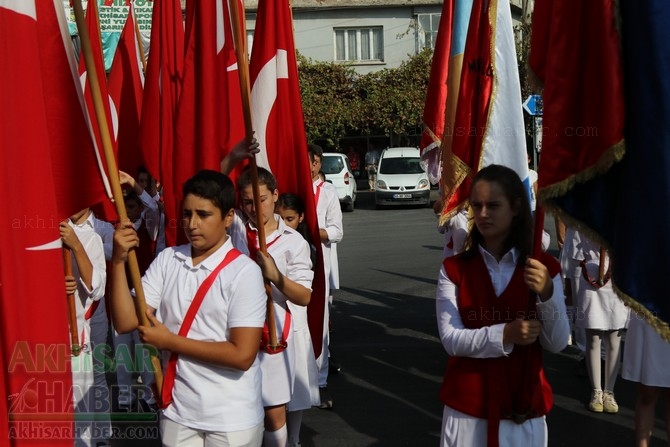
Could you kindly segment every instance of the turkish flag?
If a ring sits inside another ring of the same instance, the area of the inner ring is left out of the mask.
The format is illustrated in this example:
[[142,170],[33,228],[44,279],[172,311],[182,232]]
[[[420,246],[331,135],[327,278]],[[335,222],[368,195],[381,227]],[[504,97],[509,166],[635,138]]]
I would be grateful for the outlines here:
[[111,103],[112,118],[116,120],[115,126],[116,132],[118,166],[120,170],[135,176],[138,167],[145,164],[143,159],[139,137],[142,106],[142,97],[144,85],[144,76],[142,68],[142,60],[143,54],[140,50],[141,43],[137,38],[134,9],[131,4],[126,22],[121,35],[111,67],[108,82],[108,90]]
[[[116,155],[115,125],[117,121],[112,119],[104,62],[97,6],[97,1],[88,1],[85,20],[90,42],[95,68],[95,74],[100,91],[102,103],[102,110],[104,111],[107,127],[112,145],[112,149]],[[86,67],[82,48],[79,57],[78,71],[85,98],[86,111],[93,136],[94,135],[95,153],[105,184],[109,190],[108,182],[106,174],[108,170],[104,154],[103,139],[93,99],[90,75]],[[110,198],[111,192],[96,206],[96,215],[103,219],[111,221],[119,220],[116,209]]]
[[174,198],[173,173],[174,127],[177,104],[181,89],[181,81],[183,70],[184,48],[184,28],[179,0],[154,1],[152,17],[152,25],[150,47],[142,106],[140,133],[140,143],[147,170],[162,184],[166,219],[165,225],[166,243],[169,247],[175,244],[179,219]]
[[258,165],[269,169],[277,179],[279,191],[297,194],[302,198],[306,208],[306,220],[313,245],[317,248],[317,263],[312,288],[312,298],[308,307],[308,319],[315,355],[319,356],[321,352],[323,317],[325,302],[325,283],[324,268],[308,154],[299,84],[290,5],[288,0],[260,0],[258,6],[255,34],[250,66],[251,99],[253,126],[262,151],[256,156]]
[[0,94],[3,106],[0,113],[0,187],[4,192],[0,197],[0,356],[3,366],[0,395],[9,400],[0,404],[1,434],[4,445],[18,446],[37,445],[71,446],[73,442],[73,403],[70,347],[62,254],[58,226],[60,220],[100,200],[104,190],[83,108],[83,95],[77,80],[75,59],[60,2],[28,0],[5,0],[0,5],[0,41],[13,43],[0,46]]
[[[176,206],[180,206],[182,198],[181,187],[186,180],[202,169],[220,170],[220,163],[224,155],[230,151],[231,147],[245,137],[239,79],[228,0],[197,0],[187,9],[186,28],[186,49],[182,90],[179,100],[176,128],[174,163],[174,187]],[[178,240],[185,241],[183,233],[179,231]]]

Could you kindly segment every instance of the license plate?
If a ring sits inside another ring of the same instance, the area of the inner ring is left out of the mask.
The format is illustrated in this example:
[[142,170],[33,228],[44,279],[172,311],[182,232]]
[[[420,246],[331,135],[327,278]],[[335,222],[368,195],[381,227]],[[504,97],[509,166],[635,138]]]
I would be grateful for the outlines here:
[[395,194],[394,193],[393,198],[400,199],[411,199],[412,197],[412,195],[410,194]]

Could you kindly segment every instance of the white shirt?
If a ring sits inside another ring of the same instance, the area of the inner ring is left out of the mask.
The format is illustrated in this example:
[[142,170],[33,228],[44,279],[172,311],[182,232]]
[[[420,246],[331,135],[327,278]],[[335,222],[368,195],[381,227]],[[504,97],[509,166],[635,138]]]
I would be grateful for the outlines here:
[[[337,243],[331,241],[330,246],[330,267],[329,284],[331,291],[334,290],[339,289],[340,284],[339,279],[339,264],[337,250]],[[332,183],[328,182],[322,182],[322,188],[331,190],[338,199],[339,203],[339,198],[336,187]]]
[[[324,182],[318,178],[313,184],[313,190],[316,199],[317,188],[320,190],[316,207],[318,227],[325,230],[328,235],[329,242],[322,244],[325,271],[325,275],[328,280],[326,285],[330,286],[330,277],[333,266],[333,262],[331,248],[334,244],[341,241],[343,236],[343,228],[341,207],[337,194],[332,190],[327,187],[321,186]],[[327,287],[327,295],[329,295],[330,287]],[[337,283],[339,284],[339,277]]]
[[[278,229],[266,235],[267,252],[272,256],[279,271],[289,279],[311,290],[313,275],[309,244],[298,232],[287,226],[279,215],[275,214],[274,218],[278,225]],[[286,337],[287,349],[278,354],[268,354],[261,350],[259,356],[263,379],[262,393],[264,407],[283,404],[289,401],[292,393],[295,374],[295,365],[296,359],[295,342],[292,337],[293,330],[289,330]],[[236,210],[234,221],[230,231],[234,246],[244,253],[249,254],[248,240],[246,234],[246,225],[256,232],[256,228],[252,222],[247,222],[241,211]],[[273,283],[271,286],[276,330],[278,339],[282,338],[287,309],[290,303],[287,298]],[[305,314],[305,306],[291,305],[291,310],[298,308]],[[256,249],[258,249],[258,242],[256,237]],[[294,324],[292,315],[290,325]]]
[[[173,394],[173,402],[163,413],[169,419],[193,429],[220,432],[246,430],[262,422],[264,414],[260,395],[261,377],[258,360],[246,371],[210,364],[179,356]],[[236,327],[263,327],[266,310],[266,296],[260,268],[246,256],[240,256],[221,271],[207,293],[188,334],[188,338],[207,341],[229,341],[230,329]],[[157,310],[156,316],[172,333],[177,333],[199,286],[233,247],[229,237],[224,245],[197,266],[192,263],[190,244],[167,248],[158,255],[145,274],[142,280],[147,305]],[[169,352],[164,352],[164,361],[169,358]]]
[[79,334],[79,342],[82,346],[86,345],[90,349],[90,320],[85,320],[85,314],[93,303],[100,300],[104,296],[106,280],[106,264],[103,245],[101,237],[94,231],[93,222],[90,215],[82,224],[75,224],[70,220],[67,221],[74,231],[81,243],[93,267],[90,290],[86,285],[81,278],[78,266],[75,259],[74,254],[72,254],[72,269],[73,275],[77,281],[77,288],[75,292],[75,300],[77,315],[77,323]]
[[[156,241],[159,231],[160,219],[160,215],[157,201],[145,191],[143,191],[138,197],[144,206],[139,223],[142,219],[146,222],[147,230],[152,241]],[[138,226],[136,230],[140,227]]]
[[101,237],[104,249],[105,260],[110,261],[112,256],[113,244],[113,238],[115,229],[113,225],[109,222],[100,219],[95,216],[93,212],[90,212],[87,219],[91,224],[97,234]]
[[[503,344],[503,330],[506,323],[501,323],[476,329],[466,329],[462,321],[457,302],[458,290],[455,285],[447,276],[442,265],[439,275],[437,290],[437,313],[439,333],[442,343],[449,355],[479,358],[488,358],[506,356],[512,352],[514,344]],[[551,352],[558,352],[565,348],[570,330],[565,308],[565,302],[561,277],[558,273],[553,279],[553,296],[544,303],[537,298],[536,305],[537,316],[542,320],[542,328],[539,341],[543,347]],[[496,295],[500,296],[509,283],[516,267],[517,251],[513,249],[502,257],[499,262],[480,246],[479,250],[487,267]]]
[[443,251],[443,258],[449,257],[457,254],[463,251],[465,240],[469,231],[469,210],[467,209],[462,210],[452,217],[445,225],[440,227],[444,232],[445,240],[445,245]]

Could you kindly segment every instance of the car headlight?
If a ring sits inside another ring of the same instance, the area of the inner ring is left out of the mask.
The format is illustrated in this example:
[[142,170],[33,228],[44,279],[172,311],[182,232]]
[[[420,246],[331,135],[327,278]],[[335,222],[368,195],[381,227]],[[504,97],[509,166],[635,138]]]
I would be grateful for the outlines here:
[[429,183],[427,179],[421,179],[418,184],[418,188],[420,189],[427,188],[429,185]]
[[381,189],[387,189],[387,187],[386,183],[382,180],[377,180],[376,183],[376,188]]

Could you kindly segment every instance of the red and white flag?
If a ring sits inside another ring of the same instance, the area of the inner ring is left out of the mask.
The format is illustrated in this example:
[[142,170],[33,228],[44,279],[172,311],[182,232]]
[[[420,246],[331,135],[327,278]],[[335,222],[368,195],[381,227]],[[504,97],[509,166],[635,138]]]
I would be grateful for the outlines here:
[[[101,172],[102,177],[108,192],[107,196],[103,199],[98,212],[99,217],[109,220],[115,220],[117,216],[116,210],[111,199],[111,189],[108,182],[107,175],[108,170],[105,158],[104,152],[102,131],[96,114],[91,85],[91,77],[86,68],[82,47],[79,57],[78,71],[81,84],[84,92],[85,108],[91,132],[94,136],[95,152]],[[108,92],[101,38],[97,5],[97,1],[88,1],[85,20],[90,42],[95,68],[95,74],[100,91],[102,103],[102,108],[104,112],[110,140],[112,144],[112,150],[116,153],[116,145],[114,123],[112,117]]]
[[135,176],[138,166],[145,164],[142,154],[139,138],[144,82],[144,74],[142,68],[144,63],[136,26],[134,8],[131,4],[126,22],[119,41],[111,67],[108,82],[108,90],[111,103],[112,117],[116,131],[115,138],[117,142],[117,160],[118,168],[123,171]]
[[2,425],[0,431],[4,444],[14,446],[37,445],[72,446],[73,413],[69,334],[62,256],[58,225],[60,220],[99,200],[105,193],[83,109],[83,94],[78,84],[75,58],[60,1],[4,0],[0,2],[0,40],[13,44],[0,46],[0,95],[3,105],[0,114],[0,187],[4,192],[0,197],[0,349],[4,377],[0,384],[0,394],[10,399],[0,406]]
[[[179,207],[182,199],[181,185],[200,169],[220,170],[220,163],[224,155],[245,136],[240,87],[228,0],[195,0],[187,10],[186,25],[186,47],[183,82],[178,107],[175,136],[174,171],[174,187],[176,206]],[[183,241],[184,235],[180,232],[177,239]]]
[[261,151],[257,156],[258,165],[269,169],[277,179],[279,192],[289,192],[299,195],[305,204],[307,224],[311,238],[318,251],[317,262],[312,288],[312,298],[308,307],[308,319],[316,357],[320,356],[325,302],[325,279],[314,196],[313,191],[299,84],[290,5],[288,0],[260,0],[258,6],[254,42],[251,57],[250,69],[251,99],[253,126]]
[[152,17],[152,28],[143,99],[140,130],[140,142],[147,170],[161,183],[163,188],[166,219],[165,228],[166,242],[168,246],[175,245],[179,222],[175,201],[171,199],[174,195],[173,168],[174,130],[176,110],[181,88],[184,54],[184,28],[179,0],[154,1]]

